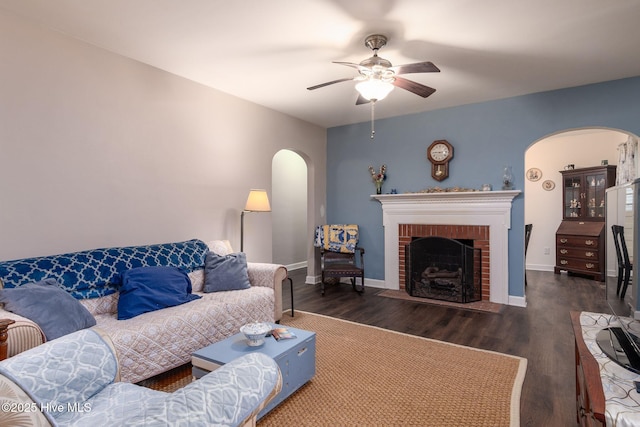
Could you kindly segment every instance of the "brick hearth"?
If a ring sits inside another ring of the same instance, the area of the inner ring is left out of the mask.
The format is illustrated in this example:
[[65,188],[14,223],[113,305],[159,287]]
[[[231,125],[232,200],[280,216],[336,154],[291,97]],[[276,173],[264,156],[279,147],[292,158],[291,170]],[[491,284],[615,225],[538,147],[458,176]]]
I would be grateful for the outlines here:
[[483,301],[490,301],[490,230],[489,226],[481,225],[458,225],[436,224],[399,224],[398,228],[399,280],[399,285],[400,289],[405,289],[405,246],[410,243],[412,237],[442,237],[454,239],[464,239],[473,241],[473,248],[481,248],[482,280],[481,278],[482,290],[481,294]]

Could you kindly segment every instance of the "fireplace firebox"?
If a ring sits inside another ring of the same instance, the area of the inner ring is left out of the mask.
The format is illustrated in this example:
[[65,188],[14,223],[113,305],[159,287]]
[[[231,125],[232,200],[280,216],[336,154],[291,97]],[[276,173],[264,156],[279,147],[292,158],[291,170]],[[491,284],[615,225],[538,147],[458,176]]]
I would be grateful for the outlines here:
[[464,303],[481,300],[481,249],[472,247],[472,242],[440,237],[431,236],[413,239],[405,248],[405,288],[407,293],[412,296]]

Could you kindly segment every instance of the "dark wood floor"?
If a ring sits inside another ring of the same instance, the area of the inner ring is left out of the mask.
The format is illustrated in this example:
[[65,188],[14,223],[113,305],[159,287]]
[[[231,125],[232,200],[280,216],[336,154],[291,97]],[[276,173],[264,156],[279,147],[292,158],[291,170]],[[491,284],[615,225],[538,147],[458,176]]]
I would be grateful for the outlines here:
[[[463,345],[520,356],[529,360],[521,398],[521,426],[576,426],[574,356],[574,341],[569,312],[574,311],[610,312],[606,300],[604,283],[565,274],[556,275],[551,272],[527,271],[528,285],[526,289],[527,308],[507,306],[499,314],[471,311],[387,298],[378,296],[380,289],[368,288],[362,296],[354,292],[348,284],[328,286],[324,297],[320,295],[319,285],[305,285],[306,269],[289,272],[294,282],[294,309],[307,311]],[[615,279],[608,279],[609,300],[617,311],[623,304],[615,296]],[[283,286],[283,305],[290,309],[290,286]]]

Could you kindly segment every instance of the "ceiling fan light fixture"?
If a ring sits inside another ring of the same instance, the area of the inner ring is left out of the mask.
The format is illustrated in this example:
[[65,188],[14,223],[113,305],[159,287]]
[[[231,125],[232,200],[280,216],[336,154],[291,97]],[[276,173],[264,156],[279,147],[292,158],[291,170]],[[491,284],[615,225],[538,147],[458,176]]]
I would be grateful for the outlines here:
[[392,83],[388,82],[378,79],[367,79],[355,85],[356,90],[366,99],[371,101],[373,100],[378,101],[383,99],[392,91],[394,87]]

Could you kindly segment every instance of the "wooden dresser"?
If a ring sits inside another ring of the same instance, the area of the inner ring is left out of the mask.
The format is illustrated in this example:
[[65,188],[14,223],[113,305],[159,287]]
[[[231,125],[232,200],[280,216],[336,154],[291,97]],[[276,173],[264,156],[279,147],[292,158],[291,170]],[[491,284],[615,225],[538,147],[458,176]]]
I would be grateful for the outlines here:
[[562,171],[563,211],[563,220],[556,233],[556,264],[553,271],[557,274],[564,270],[570,273],[575,273],[590,276],[595,280],[604,281],[606,277],[606,231],[605,227],[606,207],[606,197],[605,190],[615,183],[616,166],[599,166],[593,167]]
[[591,222],[563,221],[556,232],[556,265],[554,269],[555,274],[565,270],[569,272],[583,274],[592,276],[594,280],[605,281],[605,223],[601,222]]

